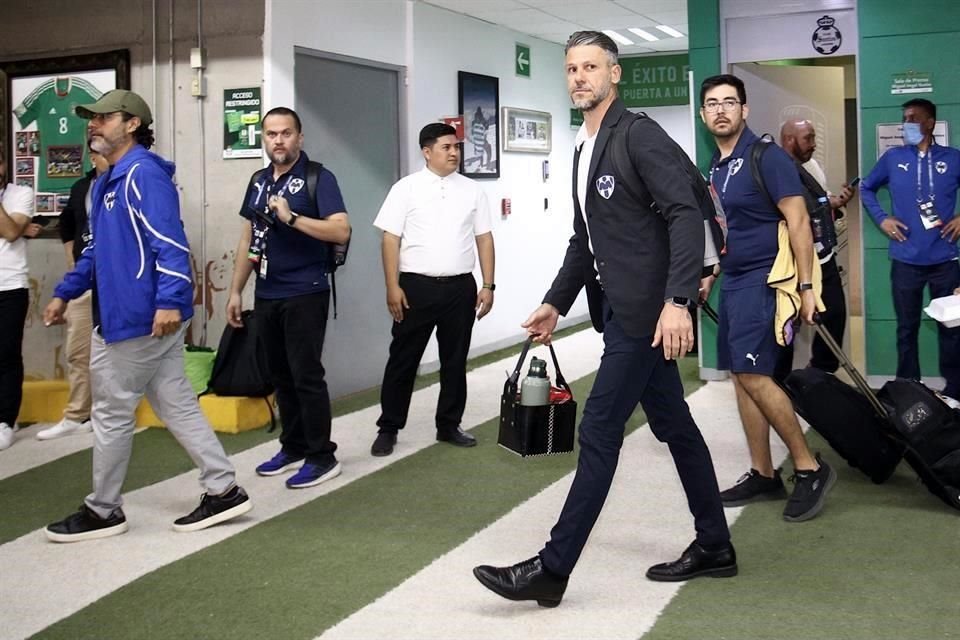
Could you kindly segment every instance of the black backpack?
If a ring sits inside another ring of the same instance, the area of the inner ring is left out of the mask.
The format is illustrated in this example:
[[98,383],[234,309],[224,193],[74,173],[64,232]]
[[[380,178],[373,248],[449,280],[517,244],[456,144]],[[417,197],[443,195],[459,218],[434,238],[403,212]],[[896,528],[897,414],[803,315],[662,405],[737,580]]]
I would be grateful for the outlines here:
[[[705,232],[709,233],[706,244],[712,239],[713,253],[706,246],[702,276],[712,275],[714,266],[726,250],[726,219],[721,207],[718,206],[709,186],[703,176],[686,154],[682,153],[685,169],[698,202],[704,222]],[[623,114],[613,134],[614,139],[610,143],[612,161],[621,185],[634,200],[647,203],[652,210],[659,212],[656,202],[652,198],[633,164],[629,151],[629,130],[633,123],[648,116],[642,112],[638,114],[628,111]]]
[[257,319],[252,310],[242,311],[243,328],[235,328],[228,324],[225,328],[219,343],[208,387],[204,393],[214,393],[219,396],[261,397],[266,399],[271,417],[271,432],[275,427],[275,418],[272,406],[267,398],[275,391],[271,380],[265,352],[259,337]]
[[[325,269],[330,276],[331,282],[331,292],[335,320],[337,316],[337,294],[335,274],[338,268],[346,263],[350,242],[349,237],[347,242],[342,244],[332,243],[327,242],[328,248]],[[317,188],[320,174],[323,168],[323,164],[308,159],[307,166],[307,176],[306,183],[308,195],[311,205],[315,208]],[[259,177],[272,168],[269,166],[252,173],[245,195],[245,199]],[[244,207],[248,204],[244,201]]]

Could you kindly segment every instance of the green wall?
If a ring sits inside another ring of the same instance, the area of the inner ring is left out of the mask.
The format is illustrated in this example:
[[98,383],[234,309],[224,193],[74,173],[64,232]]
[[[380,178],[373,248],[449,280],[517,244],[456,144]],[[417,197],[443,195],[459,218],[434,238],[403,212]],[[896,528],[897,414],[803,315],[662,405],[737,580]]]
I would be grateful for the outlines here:
[[[719,0],[688,0],[688,23],[690,47],[689,54],[689,64],[694,77],[692,101],[699,107],[699,86],[704,78],[721,73],[720,62],[720,41]],[[702,341],[699,349],[701,366],[710,369],[716,369],[716,325],[704,315],[701,324]],[[696,145],[697,163],[702,172],[709,170],[709,162],[716,147],[704,124],[699,123],[696,132]],[[718,298],[719,286],[716,286],[710,297],[710,301],[714,308],[718,308]]]
[[[858,5],[861,150],[861,173],[867,175],[876,162],[876,124],[901,121],[901,103],[912,97],[926,98],[938,105],[938,119],[950,122],[951,146],[960,146],[960,5],[957,0],[930,0],[920,3],[905,3],[900,0],[859,0]],[[864,211],[863,236],[867,374],[893,376],[896,369],[895,318],[892,306],[887,251],[888,241]],[[933,72],[933,93],[893,96],[890,91],[892,75],[910,70]],[[920,355],[923,375],[938,376],[936,322],[925,318],[920,335]],[[884,189],[880,195],[881,205],[889,212],[889,196]]]

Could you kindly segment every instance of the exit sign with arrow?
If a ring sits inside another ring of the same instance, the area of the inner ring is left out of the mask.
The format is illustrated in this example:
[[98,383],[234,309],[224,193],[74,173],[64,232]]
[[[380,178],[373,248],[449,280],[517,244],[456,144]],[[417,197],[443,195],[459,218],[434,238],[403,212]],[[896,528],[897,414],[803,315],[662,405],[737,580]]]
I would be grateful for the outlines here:
[[531,65],[530,50],[529,46],[517,43],[515,47],[515,72],[517,76],[530,77],[530,69]]

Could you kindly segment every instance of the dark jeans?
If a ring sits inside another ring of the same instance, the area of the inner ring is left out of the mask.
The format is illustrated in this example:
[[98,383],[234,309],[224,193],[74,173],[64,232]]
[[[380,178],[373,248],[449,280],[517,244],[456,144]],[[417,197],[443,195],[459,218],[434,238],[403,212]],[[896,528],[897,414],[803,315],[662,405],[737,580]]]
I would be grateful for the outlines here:
[[476,283],[472,274],[438,278],[409,273],[400,273],[399,282],[410,308],[405,310],[402,322],[393,322],[391,345],[381,387],[381,415],[377,422],[380,432],[395,433],[404,427],[407,420],[417,369],[432,332],[436,327],[440,364],[440,390],[435,417],[435,425],[438,432],[451,432],[460,426],[467,398],[466,361],[472,336],[477,294]]
[[[892,260],[891,275],[893,301],[897,319],[897,350],[898,356],[897,377],[918,380],[922,377],[919,359],[918,337],[921,320],[924,287],[929,286],[931,299],[951,295],[960,284],[960,264],[955,260],[933,265],[920,266]],[[946,380],[945,394],[954,398],[960,397],[960,327],[947,328],[938,323],[940,373]]]
[[22,399],[22,388],[24,377],[24,368],[22,356],[22,345],[25,321],[28,309],[29,299],[28,288],[0,292],[0,422],[13,426],[19,413]]
[[[822,274],[822,297],[826,310],[820,315],[823,325],[838,344],[842,346],[847,317],[846,303],[840,274],[835,256],[821,266]],[[813,339],[809,366],[832,373],[839,369],[839,361],[818,334]],[[794,344],[783,347],[774,376],[775,380],[782,383],[792,370],[794,354]]]
[[[726,546],[730,539],[710,453],[684,399],[684,392],[676,361],[664,360],[662,348],[651,348],[651,336],[633,338],[625,334],[604,300],[604,350],[590,395],[587,399],[579,429],[580,452],[575,477],[558,521],[551,531],[551,537],[540,554],[543,563],[551,571],[565,576],[571,573],[605,502],[618,463],[626,422],[639,403],[646,413],[652,433],[660,441],[668,445],[694,519],[697,542],[708,547]],[[656,520],[657,513],[648,512],[647,517]]]
[[282,426],[280,441],[283,451],[294,456],[305,456],[307,463],[324,464],[335,461],[336,444],[331,441],[331,405],[321,358],[328,314],[330,291],[275,300],[256,298],[255,311],[260,323],[259,328],[277,398]]

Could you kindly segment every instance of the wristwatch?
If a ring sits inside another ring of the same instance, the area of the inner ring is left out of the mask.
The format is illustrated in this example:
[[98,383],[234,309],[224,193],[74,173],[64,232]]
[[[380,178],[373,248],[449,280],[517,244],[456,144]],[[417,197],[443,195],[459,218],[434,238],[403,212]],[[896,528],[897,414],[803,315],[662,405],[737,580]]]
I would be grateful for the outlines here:
[[800,282],[797,286],[797,292],[801,292],[814,289],[813,283],[809,282]]
[[688,308],[690,301],[688,297],[682,297],[676,296],[669,299],[670,303],[674,306],[682,308]]
[[496,285],[493,283],[483,283],[482,288],[488,289],[492,292],[496,290]]
[[296,212],[291,211],[291,216],[288,222],[287,223],[288,226],[293,227],[295,226],[296,220],[300,217],[299,214],[295,213]]

